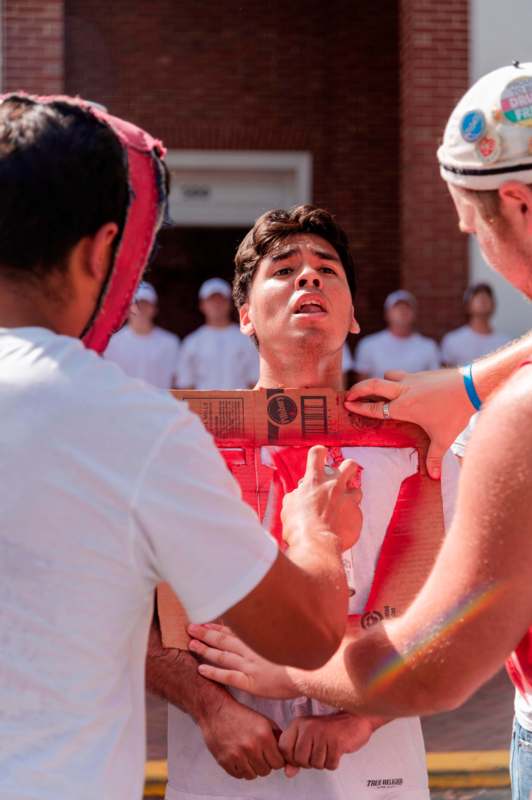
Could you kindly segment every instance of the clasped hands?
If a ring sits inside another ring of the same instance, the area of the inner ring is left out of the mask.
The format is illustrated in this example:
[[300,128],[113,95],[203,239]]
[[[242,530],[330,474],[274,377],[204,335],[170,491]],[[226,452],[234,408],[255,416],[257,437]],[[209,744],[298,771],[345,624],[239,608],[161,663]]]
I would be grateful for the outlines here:
[[[201,727],[207,746],[220,765],[233,777],[251,779],[269,774],[271,770],[284,768],[286,777],[294,777],[301,768],[336,770],[343,754],[358,750],[368,741],[374,730],[373,721],[341,712],[325,716],[307,716],[295,717],[283,732],[269,719],[230,698],[230,707]],[[249,648],[226,627],[213,623],[206,625],[191,625],[188,630],[192,638],[189,646],[191,651],[202,659],[197,670],[206,678],[258,696],[280,699],[286,699],[299,695],[286,668],[266,661]],[[228,711],[234,723],[230,729],[220,730],[221,718]]]

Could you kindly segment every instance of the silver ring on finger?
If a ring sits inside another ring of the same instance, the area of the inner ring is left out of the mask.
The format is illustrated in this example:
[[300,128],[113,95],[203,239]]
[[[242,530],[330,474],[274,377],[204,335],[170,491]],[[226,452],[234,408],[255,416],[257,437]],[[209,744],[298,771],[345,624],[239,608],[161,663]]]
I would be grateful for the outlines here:
[[385,402],[382,409],[383,417],[385,420],[391,419],[390,406],[390,402]]

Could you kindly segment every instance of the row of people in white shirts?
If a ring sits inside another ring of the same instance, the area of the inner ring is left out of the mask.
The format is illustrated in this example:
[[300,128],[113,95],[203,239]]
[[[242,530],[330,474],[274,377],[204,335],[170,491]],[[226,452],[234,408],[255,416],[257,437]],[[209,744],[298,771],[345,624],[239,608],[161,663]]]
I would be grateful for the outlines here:
[[[119,364],[128,375],[141,378],[160,388],[232,389],[253,387],[258,377],[258,353],[250,339],[240,333],[239,326],[231,322],[231,286],[221,278],[211,278],[202,285],[199,292],[200,308],[207,322],[185,338],[181,344],[176,336],[154,324],[158,299],[154,288],[148,283],[141,284],[127,325],[112,338],[104,356]],[[495,307],[493,292],[489,284],[475,284],[467,290],[464,301],[469,323],[445,335],[440,345],[415,331],[417,305],[415,297],[405,290],[395,291],[387,297],[384,306],[387,328],[362,339],[353,357],[347,343],[344,347],[342,365],[344,374],[354,371],[360,377],[381,377],[391,369],[412,372],[466,364],[495,350],[509,341],[510,337],[491,328],[491,320]]]
[[180,344],[178,337],[153,324],[158,306],[158,298],[154,287],[144,281],[140,286],[130,313],[128,324],[112,337],[105,354],[106,358],[115,362],[130,376],[140,378],[157,387],[167,389],[175,387],[205,390],[212,389],[227,390],[253,387],[258,379],[258,353],[252,341],[240,332],[239,326],[231,321],[231,286],[221,278],[212,278],[203,283],[199,291],[199,307],[207,322],[189,335]]
[[480,283],[471,286],[465,293],[464,302],[468,323],[444,336],[440,346],[432,339],[423,336],[415,331],[417,305],[415,297],[409,292],[402,290],[395,291],[386,298],[384,312],[388,328],[362,339],[358,345],[353,358],[349,362],[350,352],[347,346],[344,351],[344,372],[351,370],[357,373],[357,377],[383,377],[385,373],[394,370],[413,372],[434,369],[444,366],[460,366],[486,355],[510,341],[510,337],[494,330],[491,325],[491,318],[495,310],[495,299],[491,288],[488,284]]

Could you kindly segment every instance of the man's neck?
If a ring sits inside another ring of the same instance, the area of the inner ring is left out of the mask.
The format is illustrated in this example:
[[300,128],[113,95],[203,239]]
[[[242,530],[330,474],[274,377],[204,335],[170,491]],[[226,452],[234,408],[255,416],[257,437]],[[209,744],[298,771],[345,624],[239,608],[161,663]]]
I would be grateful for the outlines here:
[[43,290],[37,291],[32,283],[14,282],[0,279],[0,328],[12,328],[41,327],[58,332],[55,320],[58,311],[52,308],[51,304],[46,302],[46,294]]
[[487,335],[492,333],[492,328],[490,324],[490,318],[481,316],[471,316],[469,323],[469,327],[475,332],[480,334]]
[[323,388],[330,388],[339,391],[343,390],[342,359],[342,350],[334,354],[313,358],[309,352],[306,358],[290,359],[268,355],[267,360],[260,352],[260,376],[256,388],[304,388],[308,387]]
[[154,330],[155,326],[153,322],[149,321],[143,321],[135,320],[134,322],[130,321],[129,324],[130,327],[135,334],[141,336],[146,336],[150,334]]

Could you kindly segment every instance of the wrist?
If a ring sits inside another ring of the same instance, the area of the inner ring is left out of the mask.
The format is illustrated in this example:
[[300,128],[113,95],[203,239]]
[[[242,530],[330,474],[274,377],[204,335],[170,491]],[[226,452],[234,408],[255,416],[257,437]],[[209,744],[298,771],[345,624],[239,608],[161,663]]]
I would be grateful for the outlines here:
[[228,703],[235,702],[226,689],[199,675],[205,683],[197,694],[197,702],[191,715],[196,723],[203,731],[209,728],[212,721],[224,713]]
[[304,524],[291,528],[284,538],[287,544],[288,548],[305,547],[309,546],[313,549],[320,546],[329,549],[337,549],[340,553],[340,539],[330,528],[319,522],[315,524]]
[[476,411],[481,410],[482,402],[477,389],[473,375],[473,363],[472,363],[459,368],[459,371],[462,377],[464,385],[464,388],[470,403]]

